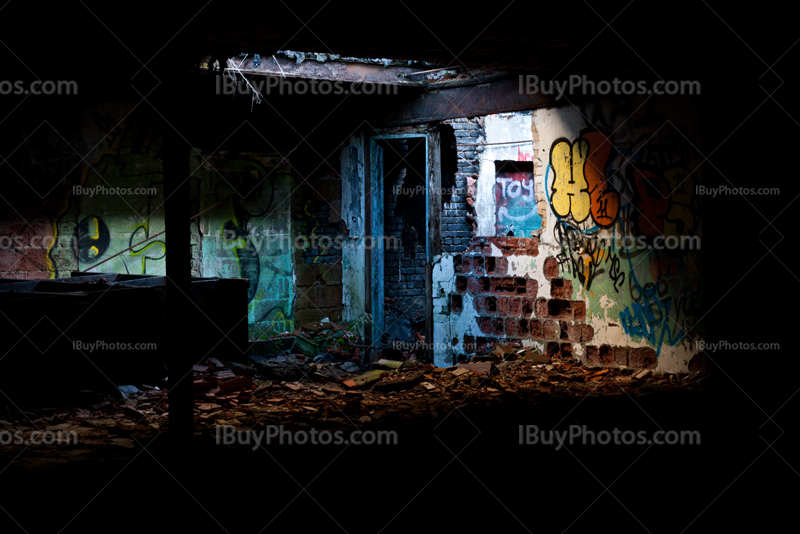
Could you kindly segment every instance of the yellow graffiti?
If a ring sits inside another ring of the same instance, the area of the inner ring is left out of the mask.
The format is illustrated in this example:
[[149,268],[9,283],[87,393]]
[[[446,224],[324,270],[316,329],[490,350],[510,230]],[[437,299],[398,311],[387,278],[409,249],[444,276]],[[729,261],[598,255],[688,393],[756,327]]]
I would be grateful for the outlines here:
[[[92,256],[96,257],[99,253],[99,251],[96,246],[91,246],[89,250],[92,251]],[[92,239],[96,239],[96,236],[95,238]]]
[[576,140],[574,144],[565,139],[555,144],[551,151],[551,159],[550,163],[554,173],[552,204],[553,209],[558,216],[565,217],[571,213],[576,222],[582,222],[590,215],[591,199],[588,189],[588,183],[584,174],[584,169],[589,151],[589,144],[587,140],[581,138]]
[[603,249],[599,249],[591,254],[583,253],[580,258],[583,264],[583,273],[584,279],[589,279],[592,275],[592,265],[598,265],[610,255]]
[[89,235],[90,239],[96,240],[98,239],[100,234],[99,229],[99,223],[98,219],[95,217],[91,219],[94,224],[94,231],[93,235]]
[[143,255],[143,253],[156,246],[161,246],[164,253],[165,253],[165,245],[159,242],[155,242],[146,245],[142,248],[135,252],[131,249],[131,256],[135,256],[142,255],[141,261],[142,261],[142,274],[146,274],[146,260],[148,259],[146,255]]

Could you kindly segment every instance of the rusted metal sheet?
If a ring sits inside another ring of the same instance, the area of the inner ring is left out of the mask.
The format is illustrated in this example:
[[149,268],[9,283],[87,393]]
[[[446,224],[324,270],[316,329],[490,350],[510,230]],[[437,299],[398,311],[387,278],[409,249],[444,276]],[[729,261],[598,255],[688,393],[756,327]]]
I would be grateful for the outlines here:
[[[423,87],[452,87],[478,83],[496,79],[508,74],[493,68],[481,67],[464,68],[459,65],[425,71],[421,71],[417,65],[405,65],[399,63],[408,63],[394,61],[387,64],[360,62],[349,59],[332,59],[325,61],[306,59],[299,63],[293,59],[277,55],[256,57],[230,58],[226,61],[226,71],[240,72],[246,75],[260,75],[276,77],[282,79],[306,79]],[[210,56],[205,56],[198,64],[198,70],[211,70]]]
[[383,109],[381,115],[376,118],[376,123],[381,126],[389,126],[405,124],[416,124],[460,117],[470,117],[503,112],[516,111],[561,105],[569,105],[567,101],[556,102],[552,96],[539,93],[527,94],[521,91],[518,79],[506,79],[483,85],[440,89],[436,92],[427,92],[421,95],[412,96],[406,101]]

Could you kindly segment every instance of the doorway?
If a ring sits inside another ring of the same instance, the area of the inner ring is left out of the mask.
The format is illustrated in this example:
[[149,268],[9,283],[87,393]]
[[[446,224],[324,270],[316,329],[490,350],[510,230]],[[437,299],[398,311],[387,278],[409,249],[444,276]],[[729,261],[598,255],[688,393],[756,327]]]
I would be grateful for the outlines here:
[[368,251],[369,259],[368,291],[373,318],[372,346],[392,346],[400,350],[421,348],[425,358],[432,359],[433,337],[431,279],[431,270],[434,257],[441,252],[441,178],[438,131],[433,133],[378,135],[370,138],[370,172],[368,201],[369,221],[373,245]]

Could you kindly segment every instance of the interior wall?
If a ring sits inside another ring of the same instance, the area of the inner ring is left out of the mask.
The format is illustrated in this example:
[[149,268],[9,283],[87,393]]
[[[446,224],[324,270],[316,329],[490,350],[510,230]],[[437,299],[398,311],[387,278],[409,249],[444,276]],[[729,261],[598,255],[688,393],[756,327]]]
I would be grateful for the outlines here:
[[[51,129],[47,121],[31,132],[20,132],[24,142],[0,172],[13,187],[9,195],[22,200],[2,210],[3,245],[0,255],[0,278],[35,279],[69,276],[71,271],[89,269],[93,272],[165,275],[167,257],[167,233],[127,250],[132,245],[164,231],[163,154],[163,122],[154,114],[125,103],[96,104],[61,116]],[[259,133],[242,127],[219,149],[192,148],[187,155],[192,213],[206,212],[191,221],[192,275],[207,277],[246,278],[250,280],[246,316],[251,340],[295,329],[295,325],[328,317],[332,321],[342,320],[342,259],[341,182],[337,169],[299,151],[297,157],[311,167],[296,170],[288,157],[273,150]]]
[[[644,367],[666,372],[681,372],[704,365],[697,343],[703,333],[698,322],[702,303],[700,287],[702,222],[693,186],[701,181],[696,140],[699,126],[687,103],[673,98],[654,99],[649,103],[634,101],[623,103],[594,102],[579,108],[569,107],[485,116],[486,143],[525,142],[518,144],[487,145],[481,156],[475,203],[477,230],[471,244],[459,254],[445,254],[434,268],[436,362],[442,366],[491,348],[495,343],[534,347],[561,357],[576,357],[590,365]],[[534,178],[532,199],[523,177],[518,187],[504,175],[497,176],[497,161],[533,161]],[[682,243],[681,249],[666,249],[653,246],[658,236]],[[530,234],[524,237],[505,237],[511,224]]]

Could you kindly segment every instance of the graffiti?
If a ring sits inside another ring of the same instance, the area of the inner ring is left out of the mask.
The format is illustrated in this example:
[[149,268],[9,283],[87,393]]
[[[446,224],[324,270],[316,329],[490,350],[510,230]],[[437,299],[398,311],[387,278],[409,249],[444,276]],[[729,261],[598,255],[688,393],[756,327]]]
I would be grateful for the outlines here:
[[257,322],[265,326],[265,332],[278,332],[291,331],[293,328],[293,322],[291,318],[291,314],[287,314],[283,308],[276,306],[264,314]]
[[618,292],[624,283],[625,274],[621,269],[621,262],[619,256],[613,252],[613,244],[608,240],[599,239],[595,236],[586,234],[578,228],[563,221],[557,221],[554,231],[556,239],[562,249],[556,257],[562,269],[580,281],[582,285],[587,291],[591,290],[592,284],[595,280],[602,280],[605,274],[611,282],[612,288]]
[[674,259],[665,255],[660,255],[653,259],[650,264],[650,273],[653,280],[667,284],[674,280],[677,273],[677,266]]
[[606,136],[598,131],[583,133],[582,138],[588,142],[590,151],[584,169],[584,175],[587,182],[591,205],[590,212],[593,220],[599,227],[609,227],[616,221],[620,203],[619,196],[606,178],[606,166],[613,149],[613,147]]
[[[551,145],[550,164],[545,171],[546,197],[556,217],[552,233],[559,248],[556,258],[563,272],[578,281],[590,300],[590,309],[603,310],[607,317],[618,317],[624,332],[635,340],[644,339],[660,355],[663,347],[689,343],[694,337],[695,319],[701,303],[699,261],[695,251],[684,247],[666,249],[650,246],[669,237],[698,236],[700,231],[695,185],[700,178],[692,171],[699,163],[697,152],[687,140],[695,135],[690,131],[685,135],[673,126],[660,128],[666,121],[649,106],[643,116],[633,116],[635,109],[598,106],[582,110],[584,117],[591,118],[589,127],[573,140],[558,138]],[[613,300],[600,300],[609,295],[616,295]]]
[[[148,274],[147,260],[155,261],[164,260],[166,252],[166,243],[162,240],[154,240],[148,241],[136,247],[134,245],[143,241],[149,237],[149,224],[143,223],[136,227],[130,237],[128,246],[131,247],[130,255],[133,257],[141,257],[141,274]],[[153,255],[156,251],[160,251],[160,255]]]
[[[154,216],[163,202],[163,174],[161,153],[162,134],[155,121],[128,119],[103,140],[105,146],[91,163],[81,168],[80,187],[69,192],[64,201],[64,206],[52,222],[53,233],[56,238],[47,253],[52,267],[50,277],[62,276],[67,271],[88,269],[104,259],[125,251],[91,271],[104,272],[165,275],[166,240],[147,242],[138,247],[129,248],[151,234],[164,230],[163,210],[158,216]],[[101,132],[103,126],[116,123],[112,117],[88,112],[89,123],[84,125],[89,132]],[[101,145],[93,140],[85,141],[90,146]],[[57,239],[60,235],[71,236],[68,240]]]
[[589,192],[589,185],[584,174],[584,169],[588,155],[589,143],[584,139],[577,139],[574,144],[563,138],[554,141],[550,154],[550,166],[553,170],[553,177],[551,206],[555,214],[563,218],[570,216],[579,224],[588,218],[590,211],[591,198]]
[[524,153],[523,153],[521,148],[518,147],[517,161],[533,161],[534,159],[533,154],[528,152]]
[[572,144],[565,138],[556,139],[551,148],[549,169],[553,170],[552,194],[550,201],[554,213],[560,218],[571,217],[577,224],[586,221],[590,215],[595,224],[602,228],[611,227],[617,218],[620,206],[619,195],[607,178],[607,163],[614,148],[603,133],[593,131],[585,133]]
[[496,234],[506,236],[530,237],[532,232],[541,228],[542,219],[538,212],[535,199],[533,173],[529,170],[525,170],[514,167],[504,167],[496,172],[495,194],[496,206]]
[[250,339],[294,329],[291,312],[293,296],[293,278],[291,244],[291,202],[286,202],[293,188],[291,176],[284,170],[277,168],[270,158],[252,154],[216,154],[210,157],[199,154],[191,160],[195,192],[201,200],[200,209],[225,201],[206,217],[207,230],[201,231],[199,257],[204,276],[247,278],[250,283],[247,294],[249,331]]
[[81,220],[76,227],[73,242],[75,256],[81,261],[87,263],[99,260],[108,248],[110,240],[109,229],[103,220],[95,216],[90,216]]
[[[630,265],[629,291],[632,302],[618,314],[624,331],[628,334],[646,339],[653,345],[658,356],[664,343],[675,346],[686,339],[686,334],[690,334],[689,339],[694,339],[695,333],[690,330],[695,326],[691,319],[699,308],[700,293],[698,286],[682,288],[682,280],[677,273],[687,271],[677,260],[663,256],[655,256],[650,263],[651,277],[655,280],[641,285],[638,279],[633,264]],[[656,276],[662,276],[662,265],[666,265],[671,278],[668,282],[656,279]],[[669,282],[680,286],[670,292]],[[654,274],[653,264],[658,266]]]

